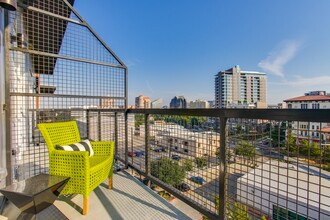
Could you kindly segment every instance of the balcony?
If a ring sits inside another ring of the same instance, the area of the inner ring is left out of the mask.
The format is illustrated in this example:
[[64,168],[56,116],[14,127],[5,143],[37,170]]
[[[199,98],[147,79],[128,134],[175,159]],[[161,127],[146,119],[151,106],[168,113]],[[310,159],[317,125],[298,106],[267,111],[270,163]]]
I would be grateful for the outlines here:
[[[90,214],[81,216],[82,205],[80,196],[61,197],[54,203],[59,210],[49,209],[44,213],[57,219],[65,216],[70,219],[200,219],[202,215],[210,219],[237,219],[238,214],[244,219],[330,219],[330,213],[330,153],[329,142],[320,138],[329,136],[321,131],[319,142],[311,141],[315,137],[298,138],[300,123],[316,123],[323,129],[330,123],[330,110],[305,110],[199,109],[178,109],[174,110],[154,109],[128,109],[127,67],[80,16],[72,6],[74,1],[52,0],[24,0],[17,12],[10,12],[5,24],[8,28],[4,30],[6,57],[0,57],[0,67],[5,66],[4,85],[1,89],[5,105],[1,108],[0,145],[8,172],[7,185],[49,171],[48,151],[37,127],[38,123],[77,120],[81,136],[96,141],[115,141],[115,162],[124,164],[123,169],[114,175],[114,190],[108,190],[102,185],[96,188],[91,196]],[[3,214],[14,220],[20,213],[9,203]],[[42,85],[53,85],[50,93],[36,90]],[[136,177],[152,182],[152,190],[141,183]],[[158,190],[168,199],[175,199],[168,202],[159,196]],[[17,42],[18,36],[22,37],[23,42]],[[183,182],[186,187],[179,190]]]
[[[161,219],[198,219],[202,216],[198,212],[188,208],[181,202],[179,201],[168,202],[127,172],[119,172],[115,174],[114,181],[115,190],[108,190],[105,182],[104,186],[100,186],[91,194],[90,203],[93,204],[87,216],[81,216],[82,196],[78,195],[73,197],[62,197],[55,202],[56,208],[50,207],[39,214],[39,218],[44,219],[64,219],[65,217],[71,220],[78,219]],[[8,217],[8,219],[17,219],[21,211],[13,205],[9,203],[4,210],[3,215]],[[184,207],[184,209],[180,210],[171,203],[179,204],[179,207]]]

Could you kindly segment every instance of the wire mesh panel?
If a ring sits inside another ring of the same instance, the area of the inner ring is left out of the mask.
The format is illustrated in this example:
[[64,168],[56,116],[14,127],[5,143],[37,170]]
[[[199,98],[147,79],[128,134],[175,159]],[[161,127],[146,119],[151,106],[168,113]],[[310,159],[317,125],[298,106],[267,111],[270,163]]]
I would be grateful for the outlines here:
[[[218,209],[217,205],[219,198],[219,165],[218,152],[220,145],[220,138],[219,129],[215,126],[209,126],[215,123],[215,118],[206,117],[154,114],[150,114],[147,118],[147,114],[132,114],[134,117],[134,124],[129,125],[128,132],[132,133],[128,137],[128,163],[141,172],[147,173],[175,192],[198,206],[203,208],[213,213]],[[167,199],[171,199],[160,187],[156,187],[156,190]],[[155,183],[150,185],[154,187]],[[146,158],[148,161],[146,165]]]
[[234,216],[242,213],[251,219],[265,217],[269,219],[330,219],[329,195],[330,179],[328,163],[328,148],[326,144],[326,133],[322,131],[322,127],[326,127],[328,123],[293,121],[259,120],[255,119],[242,119],[230,118],[228,126],[227,155],[227,215]]
[[[76,120],[79,128],[82,139],[87,137],[97,140],[115,140],[114,129],[115,119],[114,112],[91,112],[87,116],[87,110],[92,108],[97,109],[111,109],[126,108],[126,67],[81,18],[72,7],[74,0],[21,0],[17,11],[10,13],[9,23],[10,27],[9,42],[6,42],[10,50],[9,57],[9,64],[7,76],[9,81],[10,109],[11,122],[10,127],[10,139],[13,156],[12,172],[14,179],[21,179],[48,171],[48,156],[45,144],[37,128],[37,123],[46,122]],[[94,124],[98,127],[89,126]]]

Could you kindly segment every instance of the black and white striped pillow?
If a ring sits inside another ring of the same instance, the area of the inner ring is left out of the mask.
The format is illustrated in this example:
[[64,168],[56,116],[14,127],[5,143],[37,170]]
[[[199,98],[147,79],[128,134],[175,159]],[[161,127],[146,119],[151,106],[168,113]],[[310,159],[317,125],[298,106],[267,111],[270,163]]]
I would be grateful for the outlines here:
[[90,157],[94,155],[94,152],[92,148],[89,140],[87,139],[80,142],[68,145],[60,146],[61,145],[56,145],[56,149],[58,150],[73,151],[88,151]]

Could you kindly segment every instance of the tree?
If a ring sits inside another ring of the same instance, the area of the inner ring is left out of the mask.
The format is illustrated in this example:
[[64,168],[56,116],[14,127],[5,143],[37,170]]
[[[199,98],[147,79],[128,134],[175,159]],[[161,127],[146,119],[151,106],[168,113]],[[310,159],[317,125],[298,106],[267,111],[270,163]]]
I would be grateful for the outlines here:
[[294,138],[292,133],[290,130],[287,137],[287,149],[289,154],[297,155],[298,151],[298,147],[296,143],[296,138]]
[[[276,147],[285,140],[286,127],[286,123],[284,122],[282,122],[281,125],[277,124],[272,128],[271,137],[272,141],[272,145]],[[270,123],[269,125],[268,132],[270,129]]]
[[236,128],[236,130],[238,134],[241,133],[242,129],[241,125],[237,125]]
[[[229,149],[227,149],[226,152],[226,157],[227,155],[226,160],[228,162],[230,162],[233,156],[234,156],[232,151]],[[219,161],[220,159],[220,147],[218,147],[215,153],[215,154]]]
[[206,166],[207,166],[207,159],[203,157],[196,157],[195,159],[195,163],[197,167],[198,168],[202,168]]
[[244,162],[245,164],[246,160],[246,159],[253,160],[257,154],[257,152],[254,146],[249,143],[250,142],[244,141],[242,141],[236,146],[235,153],[237,155],[243,156]]
[[144,124],[144,115],[140,114],[135,114],[135,128],[137,128],[141,125]]
[[228,208],[229,211],[228,216],[229,214],[229,219],[242,220],[252,220],[252,219],[248,214],[246,205],[243,205],[237,202],[235,202],[233,207]]
[[183,163],[183,167],[185,170],[186,171],[192,171],[193,169],[193,160],[191,159],[184,159]]
[[314,157],[322,156],[321,155],[321,150],[320,146],[316,143],[315,142],[311,143],[310,144],[308,140],[304,140],[300,141],[300,146],[299,153],[305,156]]
[[299,154],[306,156],[308,156],[309,152],[309,142],[306,140],[301,140],[300,143]]
[[183,167],[180,167],[177,161],[174,161],[168,158],[161,158],[160,160],[156,161],[151,161],[150,169],[151,175],[152,175],[162,181],[169,185],[177,185],[181,184],[185,177],[185,171]]
[[328,163],[330,162],[330,146],[326,146],[325,150],[324,148],[323,156],[323,160]]

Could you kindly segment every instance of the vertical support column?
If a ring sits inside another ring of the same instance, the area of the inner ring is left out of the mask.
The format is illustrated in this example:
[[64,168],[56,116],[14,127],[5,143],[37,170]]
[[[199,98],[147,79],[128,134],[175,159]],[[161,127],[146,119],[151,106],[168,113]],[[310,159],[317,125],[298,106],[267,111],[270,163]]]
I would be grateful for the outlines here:
[[115,161],[117,160],[118,154],[118,121],[117,116],[118,118],[118,114],[119,113],[115,112],[114,125],[115,126],[114,131],[115,148]]
[[5,131],[6,133],[6,166],[8,174],[6,180],[6,184],[9,185],[12,183],[12,178],[13,174],[12,169],[12,160],[11,145],[12,147],[11,140],[10,120],[11,116],[10,95],[10,86],[9,88],[10,82],[9,78],[10,66],[9,50],[10,42],[10,33],[9,18],[9,14],[8,10],[4,10],[4,26],[5,30],[4,37],[5,41],[4,42],[4,46],[5,52],[4,50],[5,62],[5,103],[6,109],[5,107],[6,127]]
[[145,172],[147,177],[149,174],[149,135],[150,137],[149,130],[149,114],[145,114]]
[[90,115],[89,117],[90,112],[87,108],[86,113],[86,120],[87,124],[86,122],[87,126],[86,133],[88,139],[90,139],[90,127],[89,129],[90,121]]
[[[4,44],[4,35],[5,31],[4,24],[4,9],[0,8],[0,168],[6,168],[6,134],[5,130],[6,126],[5,108],[6,110],[5,99],[5,93],[6,95],[5,88],[5,65]],[[3,182],[0,182],[0,187],[3,186]],[[0,207],[2,207],[1,205],[0,203]],[[1,214],[1,209],[0,212]]]
[[125,68],[125,107],[126,111],[128,107],[128,70],[129,69]]
[[98,111],[98,141],[101,141],[101,128],[102,130],[101,121],[101,113],[99,109]]
[[225,220],[226,203],[225,199],[226,199],[225,193],[226,195],[226,184],[225,186],[226,180],[226,132],[226,128],[227,118],[221,118],[220,116],[220,155],[219,184],[219,205],[218,209],[220,218],[221,220]]
[[124,118],[125,122],[125,153],[124,151],[125,157],[125,167],[127,170],[128,166],[128,153],[127,155],[128,151],[128,113],[126,109],[125,114],[125,120]]

